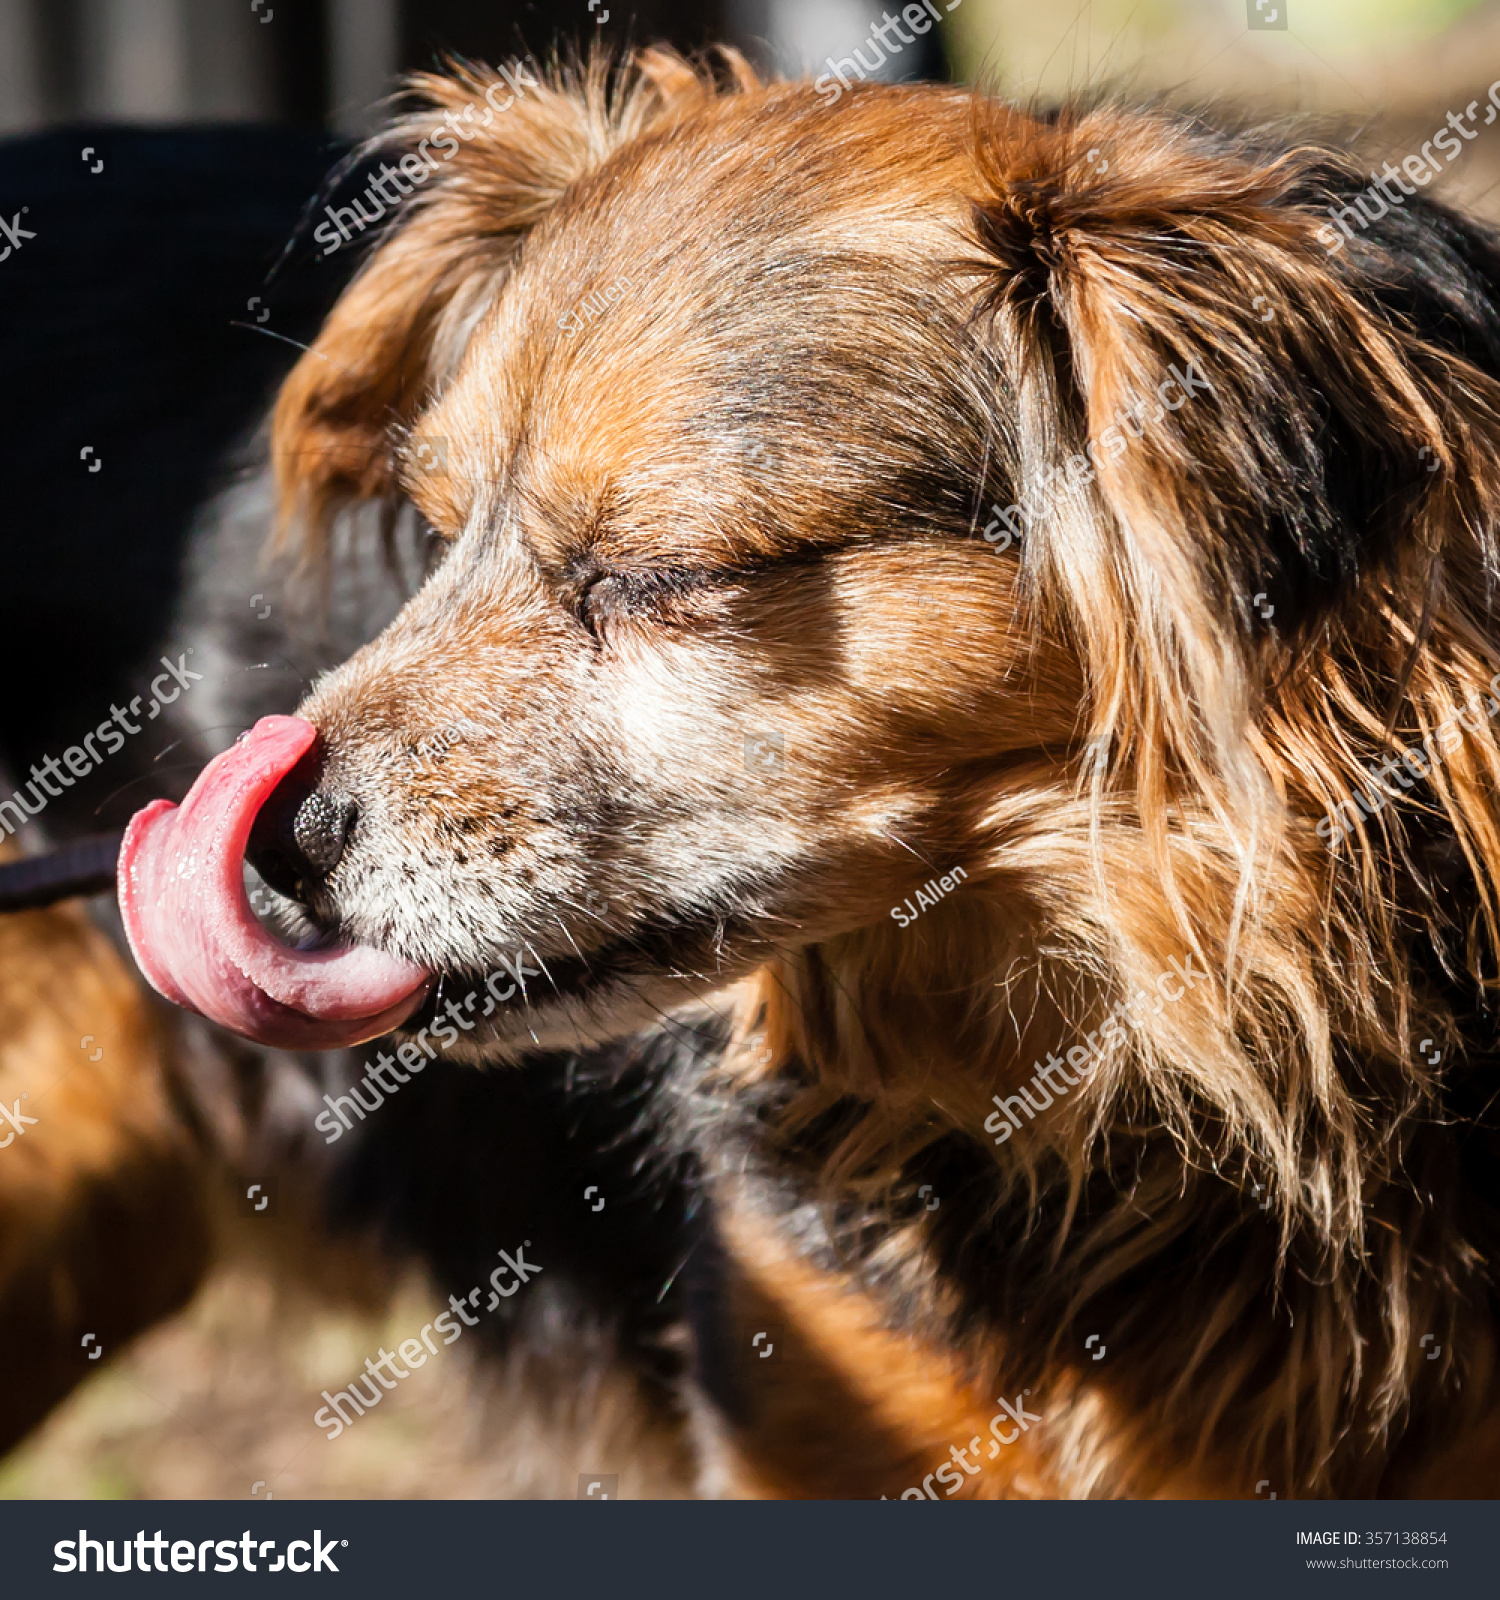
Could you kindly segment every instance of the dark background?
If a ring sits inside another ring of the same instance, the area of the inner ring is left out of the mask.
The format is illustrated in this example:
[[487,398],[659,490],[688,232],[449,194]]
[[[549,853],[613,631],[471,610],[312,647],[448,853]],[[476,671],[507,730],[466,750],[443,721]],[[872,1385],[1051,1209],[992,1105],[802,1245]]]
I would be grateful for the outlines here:
[[[225,455],[261,417],[297,351],[284,340],[309,341],[361,255],[352,249],[322,262],[298,222],[353,139],[376,125],[395,72],[435,66],[446,51],[480,60],[664,41],[690,51],[729,37],[767,66],[776,50],[756,25],[773,19],[754,5],[601,2],[609,21],[589,28],[585,3],[545,6],[473,0],[409,0],[340,9],[338,0],[259,0],[275,13],[269,26],[252,22],[250,5],[194,0],[177,16],[185,34],[174,80],[141,28],[171,0],[0,0],[28,23],[29,64],[0,58],[0,91],[48,131],[0,140],[0,216],[34,233],[0,265],[0,359],[6,420],[0,431],[0,575],[0,769],[22,779],[32,762],[60,753],[145,687],[158,649],[192,642],[166,639],[191,513],[223,476]],[[106,764],[60,797],[22,839],[33,850],[51,833],[119,828],[150,795],[151,783]],[[360,63],[362,21],[394,30],[394,51]],[[934,47],[900,57],[902,75],[943,76],[945,65]],[[153,83],[171,115],[152,125]],[[165,736],[143,754],[149,765],[165,754]]]

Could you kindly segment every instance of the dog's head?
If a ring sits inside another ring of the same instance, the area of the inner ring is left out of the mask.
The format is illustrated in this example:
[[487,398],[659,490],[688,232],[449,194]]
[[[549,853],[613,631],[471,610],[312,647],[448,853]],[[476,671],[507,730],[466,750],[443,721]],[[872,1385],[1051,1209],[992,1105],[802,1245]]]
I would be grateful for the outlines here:
[[[1182,1008],[1151,1048],[1238,1117],[1269,1116],[1234,1005],[1251,996],[1266,1040],[1314,1026],[1330,950],[1377,959],[1390,928],[1342,906],[1335,858],[1314,826],[1346,793],[1354,758],[1389,742],[1392,694],[1409,724],[1433,722],[1491,669],[1481,613],[1495,475],[1471,436],[1493,426],[1493,384],[1420,322],[1478,325],[1441,259],[1421,295],[1396,280],[1387,234],[1342,236],[1326,213],[1349,174],[1327,155],[1228,138],[1179,119],[1106,110],[1039,120],[956,89],[862,86],[830,103],[807,85],[760,85],[732,62],[727,86],[651,53],[615,76],[425,79],[429,106],[396,131],[409,196],[280,396],[273,440],[287,525],[313,544],[341,502],[405,496],[448,548],[429,581],[385,632],[319,685],[302,709],[320,739],[291,784],[294,823],[264,856],[324,922],[442,977],[445,1003],[477,992],[453,1051],[494,1056],[632,1030],[793,950],[901,935],[919,890],[959,866],[968,875],[932,938],[983,918],[987,985],[1004,951],[1033,973],[1033,1012],[1065,1003],[1046,968],[1154,976],[1172,950],[1207,952],[1217,998]],[[1474,734],[1433,799],[1465,850],[1489,827],[1476,797],[1500,766],[1490,732]],[[963,1026],[989,1040],[1015,1008],[969,991]],[[1298,943],[1327,896],[1334,909],[1316,950]],[[882,968],[896,989],[922,934]],[[1347,1002],[1373,1015],[1387,1000],[1366,987]]]
[[[1015,446],[996,396],[1002,370],[970,323],[981,279],[969,214],[978,183],[969,95],[931,90],[861,95],[831,113],[807,87],[720,92],[676,63],[650,56],[606,104],[602,82],[529,89],[486,123],[485,80],[429,84],[459,138],[396,223],[287,385],[275,421],[287,515],[315,533],[340,497],[409,496],[448,551],[394,626],[319,687],[302,711],[321,731],[320,789],[356,815],[336,868],[307,876],[312,906],[356,939],[389,946],[450,977],[445,999],[524,964],[527,985],[471,1035],[484,1050],[615,1035],[720,987],[784,950],[882,920],[916,886],[960,864],[1005,762],[1055,777],[1078,721],[1081,681],[1053,654],[1032,665],[1017,606],[1018,543],[986,526]],[[445,126],[435,113],[406,127],[408,146]]]

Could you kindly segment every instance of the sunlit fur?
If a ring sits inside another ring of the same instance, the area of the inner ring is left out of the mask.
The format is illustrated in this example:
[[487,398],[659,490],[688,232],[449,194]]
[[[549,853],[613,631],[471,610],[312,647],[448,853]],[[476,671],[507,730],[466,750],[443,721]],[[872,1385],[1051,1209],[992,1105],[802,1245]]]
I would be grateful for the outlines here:
[[[1327,206],[1366,181],[1350,159],[1281,134],[1105,105],[1038,118],[964,90],[858,87],[829,109],[804,85],[763,85],[732,55],[710,72],[652,53],[623,68],[559,72],[484,125],[484,71],[418,80],[425,103],[385,139],[403,149],[473,105],[473,136],[408,205],[283,391],[274,427],[286,535],[311,551],[339,503],[407,494],[454,549],[426,592],[309,702],[336,770],[376,818],[322,910],[445,971],[476,973],[604,874],[611,910],[557,924],[585,958],[607,937],[632,954],[622,989],[535,1011],[491,1052],[624,1030],[693,991],[737,981],[731,1071],[693,1086],[693,1125],[733,1202],[776,1225],[793,1201],[827,1203],[785,1240],[994,1393],[1033,1391],[1049,1493],[1078,1494],[1482,1492],[1496,1488],[1494,1014],[1497,919],[1496,517],[1500,502],[1500,253],[1492,236],[1425,203],[1329,252]],[[1089,1080],[997,1147],[983,1128],[992,1103],[1189,955],[1207,976],[1178,1001],[1139,1017]],[[596,533],[604,570],[730,573],[705,601],[686,585],[620,599],[586,671],[565,628],[570,563]],[[1315,828],[1386,754],[1410,748],[1460,710],[1463,736],[1430,775],[1330,848]],[[1190,361],[1211,382],[1060,498],[1040,478]],[[615,674],[636,673],[674,727],[663,781],[643,740],[565,746]],[[478,719],[477,743],[421,794],[389,797],[391,762],[458,715]],[[523,812],[493,863],[459,873],[451,820]],[[622,271],[642,286],[571,343],[555,326],[579,294]],[[743,731],[784,727],[788,759],[775,784],[738,769]],[[959,863],[968,881],[908,930],[887,909]],[[1005,554],[980,537],[994,503],[1051,507]],[[803,306],[769,270],[779,253],[825,256]],[[759,389],[702,356],[742,339],[762,352]],[[410,471],[411,436],[448,439],[446,478]],[[703,188],[703,237],[682,234],[673,194]],[[724,421],[740,401],[745,438],[763,441],[767,478]],[[946,1194],[935,1213],[909,1203],[924,1174]],[[509,877],[508,850],[531,851],[527,883]],[[767,238],[757,257],[724,218]]]
[[[75,906],[0,916],[0,1105],[30,1121],[0,1127],[0,1357],[25,1380],[9,1387],[0,1406],[0,1451],[8,1450],[80,1381],[152,1323],[178,1310],[195,1290],[208,1258],[209,1230],[200,1149],[181,1119],[171,1072],[162,1070],[162,1040],[133,978],[107,940]],[[16,853],[0,845],[0,859]]]

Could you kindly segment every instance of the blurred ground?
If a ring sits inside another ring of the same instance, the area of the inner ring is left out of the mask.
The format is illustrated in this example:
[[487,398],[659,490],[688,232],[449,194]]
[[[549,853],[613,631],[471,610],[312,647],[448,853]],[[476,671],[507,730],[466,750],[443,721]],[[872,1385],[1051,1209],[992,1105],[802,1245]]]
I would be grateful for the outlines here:
[[509,1488],[482,1402],[471,1389],[471,1362],[462,1339],[401,1382],[375,1409],[332,1442],[311,1420],[323,1388],[337,1389],[362,1368],[365,1358],[414,1335],[435,1310],[414,1283],[401,1290],[385,1318],[331,1312],[279,1291],[251,1268],[216,1273],[186,1313],[149,1334],[83,1385],[37,1434],[0,1465],[0,1497],[195,1498],[249,1499],[257,1482],[279,1498],[460,1498],[489,1496]]
[[144,1336],[86,1381],[32,1437],[0,1464],[0,1498],[248,1499],[268,1492],[278,1499],[386,1498],[572,1498],[582,1476],[617,1475],[620,1498],[671,1498],[683,1494],[688,1468],[678,1443],[652,1434],[636,1407],[635,1396],[573,1339],[520,1372],[493,1357],[477,1363],[477,1340],[466,1335],[432,1356],[334,1440],[312,1420],[324,1389],[340,1389],[383,1347],[393,1352],[442,1309],[416,1279],[399,1286],[384,1315],[335,1308],[274,1282],[254,1266],[234,1265],[215,1272],[187,1311]]

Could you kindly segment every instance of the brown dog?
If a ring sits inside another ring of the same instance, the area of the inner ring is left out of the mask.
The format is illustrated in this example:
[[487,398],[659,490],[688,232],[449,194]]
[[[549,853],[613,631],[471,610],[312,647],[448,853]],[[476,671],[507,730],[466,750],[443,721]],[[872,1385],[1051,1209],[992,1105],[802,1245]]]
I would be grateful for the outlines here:
[[[701,1487],[792,1494],[1055,1495],[1494,1493],[1500,1474],[1494,1370],[1497,1221],[1491,994],[1497,974],[1496,520],[1500,505],[1500,250],[1491,234],[1419,199],[1364,221],[1361,173],[1329,152],[1161,115],[1099,110],[1038,120],[961,90],[859,86],[830,107],[805,85],[762,85],[732,56],[720,81],[652,52],[629,67],[528,84],[467,72],[420,82],[429,104],[393,131],[410,197],[281,394],[273,434],[287,532],[313,554],[341,503],[406,497],[450,548],[425,588],[302,706],[317,749],[232,757],[260,785],[253,804],[204,797],[196,843],[279,787],[287,828],[251,858],[320,923],[378,964],[381,980],[322,987],[310,961],[235,970],[224,1013],[355,1040],[399,1002],[409,1049],[498,1064],[714,1013],[728,1044],[683,1062],[667,1093],[721,1215],[736,1326],[781,1321],[783,1349],[721,1417],[729,1450]],[[219,981],[144,910],[136,949],[213,1016]],[[534,960],[518,998],[479,1010],[488,974]]]

